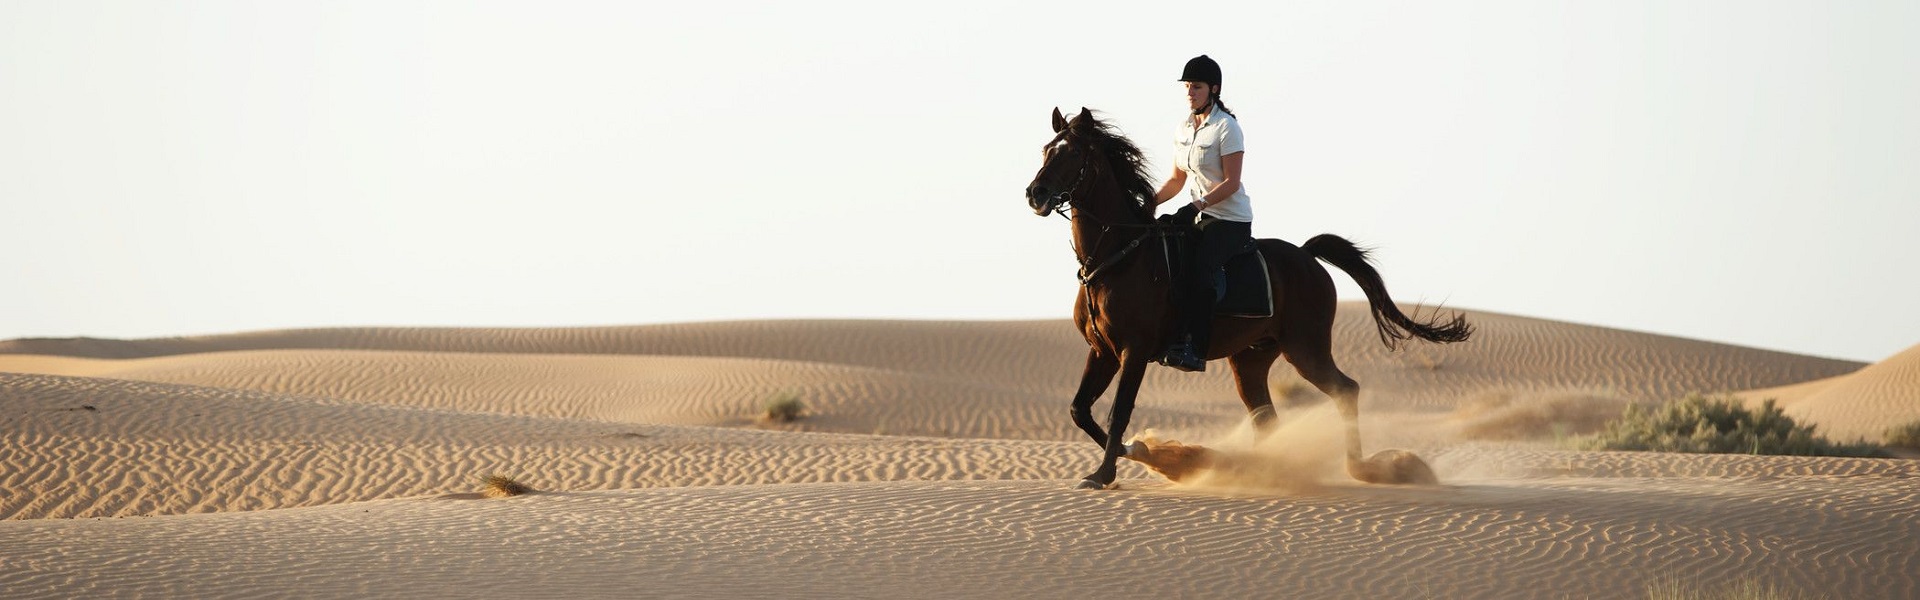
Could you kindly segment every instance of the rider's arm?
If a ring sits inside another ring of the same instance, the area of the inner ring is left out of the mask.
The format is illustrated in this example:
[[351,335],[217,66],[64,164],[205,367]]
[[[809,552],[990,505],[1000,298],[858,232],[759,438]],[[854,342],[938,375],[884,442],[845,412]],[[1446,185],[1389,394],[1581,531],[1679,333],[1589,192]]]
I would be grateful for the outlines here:
[[1186,173],[1179,168],[1175,168],[1172,173],[1156,193],[1154,197],[1154,205],[1157,206],[1173,198],[1184,186],[1186,179]]
[[1244,151],[1220,156],[1223,176],[1222,182],[1203,196],[1204,203],[1210,206],[1226,199],[1239,190],[1241,186],[1241,174]]

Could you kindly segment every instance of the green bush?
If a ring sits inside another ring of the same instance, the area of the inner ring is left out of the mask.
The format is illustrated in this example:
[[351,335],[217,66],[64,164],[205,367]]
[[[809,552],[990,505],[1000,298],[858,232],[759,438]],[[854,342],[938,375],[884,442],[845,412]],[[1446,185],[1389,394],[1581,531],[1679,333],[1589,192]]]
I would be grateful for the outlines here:
[[1915,421],[1902,425],[1891,427],[1885,432],[1884,443],[1887,446],[1906,449],[1920,450],[1920,421]]
[[1683,399],[1652,408],[1630,404],[1621,418],[1608,423],[1603,431],[1577,443],[1586,449],[1704,453],[1730,453],[1819,456],[1886,456],[1880,448],[1866,443],[1838,444],[1816,434],[1816,426],[1798,424],[1777,407],[1772,399],[1766,400],[1757,412],[1748,408],[1734,396],[1713,397],[1693,394]]

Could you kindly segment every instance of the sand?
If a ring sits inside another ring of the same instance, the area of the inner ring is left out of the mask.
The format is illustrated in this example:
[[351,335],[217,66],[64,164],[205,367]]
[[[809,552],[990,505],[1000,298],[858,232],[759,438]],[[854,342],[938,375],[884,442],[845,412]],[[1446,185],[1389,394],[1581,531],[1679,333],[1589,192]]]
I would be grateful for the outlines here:
[[1852,373],[1794,385],[1739,392],[1749,403],[1774,398],[1790,417],[1820,425],[1820,430],[1833,437],[1879,440],[1887,427],[1920,421],[1920,344]]
[[[17,340],[0,342],[0,594],[10,598],[142,595],[364,597],[486,595],[589,597],[1054,597],[1105,592],[1130,596],[1396,598],[1453,597],[1640,598],[1648,581],[1675,576],[1710,590],[1751,580],[1843,599],[1920,596],[1920,463],[1908,460],[1570,452],[1540,438],[1617,407],[1696,392],[1767,391],[1794,415],[1834,432],[1877,431],[1919,416],[1920,347],[1872,365],[1490,313],[1470,312],[1481,338],[1464,345],[1385,353],[1354,305],[1343,305],[1335,354],[1360,383],[1368,451],[1407,447],[1434,466],[1440,485],[1368,486],[1339,474],[1337,417],[1309,390],[1278,380],[1288,399],[1279,435],[1253,439],[1225,369],[1193,376],[1155,368],[1145,385],[1134,428],[1265,459],[1258,474],[1175,483],[1125,461],[1117,491],[1071,490],[1099,456],[1065,415],[1085,347],[1066,322],[770,321],[563,329],[325,329],[146,340]],[[799,397],[812,416],[787,425],[754,419],[769,397]],[[480,500],[481,477],[503,473],[540,491],[510,498]]]

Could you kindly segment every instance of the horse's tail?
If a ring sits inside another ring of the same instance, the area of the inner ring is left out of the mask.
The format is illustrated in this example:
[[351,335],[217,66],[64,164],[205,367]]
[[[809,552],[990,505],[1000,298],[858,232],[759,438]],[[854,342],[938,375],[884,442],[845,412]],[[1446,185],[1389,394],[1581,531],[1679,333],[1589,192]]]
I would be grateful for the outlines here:
[[1345,239],[1331,234],[1320,234],[1308,240],[1301,248],[1310,255],[1335,266],[1350,275],[1365,292],[1381,341],[1390,349],[1396,349],[1401,341],[1416,338],[1438,343],[1460,342],[1469,338],[1474,331],[1461,314],[1456,313],[1450,321],[1443,323],[1433,320],[1422,321],[1411,318],[1401,312],[1389,295],[1382,278],[1368,261],[1368,250],[1362,249]]

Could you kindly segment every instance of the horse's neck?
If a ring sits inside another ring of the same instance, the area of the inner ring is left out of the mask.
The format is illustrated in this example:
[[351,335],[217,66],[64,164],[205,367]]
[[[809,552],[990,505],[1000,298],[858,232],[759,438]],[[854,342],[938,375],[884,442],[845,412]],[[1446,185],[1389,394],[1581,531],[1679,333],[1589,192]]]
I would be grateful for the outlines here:
[[1096,259],[1094,254],[1100,251],[1099,246],[1110,231],[1106,230],[1096,221],[1083,215],[1077,215],[1073,218],[1072,235],[1078,261],[1084,265]]

